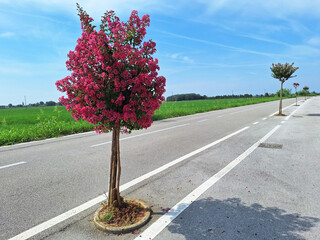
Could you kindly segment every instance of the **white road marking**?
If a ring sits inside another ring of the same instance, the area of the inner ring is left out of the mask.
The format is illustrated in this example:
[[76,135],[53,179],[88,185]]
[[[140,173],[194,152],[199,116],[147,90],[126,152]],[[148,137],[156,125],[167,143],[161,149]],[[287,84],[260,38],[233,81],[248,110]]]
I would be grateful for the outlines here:
[[23,161],[21,162],[19,162],[7,165],[1,166],[0,165],[0,169],[2,169],[14,166],[19,165],[27,163]]
[[248,129],[250,127],[245,127],[241,129],[224,137],[196,150],[177,159],[164,165],[163,166],[137,178],[119,187],[121,191],[125,190],[130,187],[141,182],[142,181],[155,175],[189,158],[207,149],[212,147],[217,144],[230,138]]
[[281,121],[281,124],[283,124],[287,121]]
[[134,240],[140,240],[147,239],[145,240],[153,239],[167,226],[194,201],[202,195],[206,191],[211,187],[236,166],[255,150],[259,145],[261,143],[267,140],[281,125],[278,125],[274,128],[262,138],[234,160],[221,170],[202,184],[183,199],[172,208],[164,215],[155,222]]
[[[67,219],[72,217],[79,213],[88,209],[101,202],[106,200],[106,196],[107,195],[103,194],[94,199],[91,200],[79,206],[74,208],[51,219],[47,221],[33,227],[7,240],[25,240],[34,236],[39,233],[48,229],[66,220]],[[226,136],[207,145],[192,152],[181,157],[158,168],[131,181],[127,183],[120,186],[120,191],[123,191],[165,170],[193,156],[207,149],[240,133],[248,129],[250,127],[245,127],[241,129]]]
[[261,120],[266,120],[267,118],[266,117]]
[[223,117],[225,115],[220,115],[218,116],[216,117],[218,118]]
[[[284,108],[282,108],[282,112],[283,111],[292,106],[296,104],[297,103],[294,103]],[[269,117],[275,116],[274,115],[279,113],[279,111],[277,111],[269,115]],[[300,102],[300,101],[299,100],[299,102]]]
[[305,104],[305,102],[303,102],[299,107],[295,109],[292,113],[285,118],[286,122],[299,108]]
[[261,107],[259,106],[255,107],[254,107],[247,109],[245,109],[230,113],[228,114],[231,115],[236,114],[241,112],[253,110]]
[[252,123],[255,125],[259,123],[258,121],[256,122]]
[[[126,140],[142,136],[149,135],[151,134],[160,132],[170,130],[176,128],[182,127],[190,125],[190,123],[186,123],[188,124],[183,124],[167,128],[162,129],[149,132],[137,135],[131,136],[124,138],[120,138],[120,141]],[[96,144],[89,147],[96,147],[108,144],[112,142],[113,141],[109,141],[107,142],[102,143],[98,144]]]
[[198,123],[203,122],[210,120],[208,119],[203,119],[196,122],[200,122]]

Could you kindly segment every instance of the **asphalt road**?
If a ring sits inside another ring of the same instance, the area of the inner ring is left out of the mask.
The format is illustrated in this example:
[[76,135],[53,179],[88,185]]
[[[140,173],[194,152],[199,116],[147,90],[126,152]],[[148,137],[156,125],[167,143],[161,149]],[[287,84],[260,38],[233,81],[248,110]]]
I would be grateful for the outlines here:
[[107,188],[110,152],[110,134],[102,134],[88,133],[0,148],[0,239],[90,239],[273,239],[320,239],[320,161],[320,97],[300,101],[298,106],[294,106],[295,99],[284,100],[286,118],[271,116],[278,110],[278,101],[217,111],[155,122],[148,130],[137,131],[129,135],[121,135],[121,148],[123,197],[140,198],[152,206],[153,216],[150,222],[139,231],[119,236],[101,232],[95,229],[91,220]]

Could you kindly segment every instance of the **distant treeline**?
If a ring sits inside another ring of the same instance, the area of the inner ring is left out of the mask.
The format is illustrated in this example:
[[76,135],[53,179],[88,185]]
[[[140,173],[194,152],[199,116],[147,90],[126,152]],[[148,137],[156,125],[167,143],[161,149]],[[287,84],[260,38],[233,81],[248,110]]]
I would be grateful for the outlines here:
[[[264,97],[275,97],[275,96],[279,97],[280,95],[280,90],[275,93],[267,93],[259,95],[246,94],[234,95],[221,95],[209,97],[205,95],[195,94],[197,93],[178,94],[170,96],[166,98],[166,101],[180,101],[195,100],[216,99],[224,99],[243,98]],[[315,92],[311,92],[311,93],[308,91],[302,90],[297,92],[298,96],[312,96],[319,95],[319,94]],[[283,89],[283,97],[295,97],[295,94],[293,94],[291,89]]]
[[19,104],[18,105],[8,104],[8,106],[0,106],[0,109],[8,108],[12,108],[27,107],[35,107],[42,106],[40,107],[47,106],[52,106],[61,105],[61,103],[60,102],[50,101],[45,102],[41,101],[40,102],[34,103],[32,103],[25,105],[25,103]]
[[[178,94],[167,97],[166,101],[180,101],[191,100],[195,100],[214,99],[223,99],[240,98],[252,98],[253,96],[252,94],[236,95],[221,95],[210,97],[203,95],[193,93],[190,93],[186,94]],[[270,96],[269,94],[268,96]]]

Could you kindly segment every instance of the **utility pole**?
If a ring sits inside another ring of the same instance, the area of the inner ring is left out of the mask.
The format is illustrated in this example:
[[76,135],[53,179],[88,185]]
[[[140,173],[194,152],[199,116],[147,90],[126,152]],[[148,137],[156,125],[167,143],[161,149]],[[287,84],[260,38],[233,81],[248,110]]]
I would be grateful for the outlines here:
[[24,96],[25,104],[26,109],[27,107],[26,100],[26,96]]

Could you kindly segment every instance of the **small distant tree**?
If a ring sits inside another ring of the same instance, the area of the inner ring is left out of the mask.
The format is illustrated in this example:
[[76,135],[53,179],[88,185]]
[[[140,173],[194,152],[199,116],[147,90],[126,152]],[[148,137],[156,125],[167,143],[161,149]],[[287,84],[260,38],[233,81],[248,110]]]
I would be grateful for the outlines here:
[[283,64],[279,63],[276,64],[272,63],[272,67],[270,68],[272,72],[272,77],[276,78],[277,79],[281,82],[280,96],[279,111],[278,115],[282,115],[282,98],[283,86],[284,82],[291,78],[296,77],[296,75],[294,76],[291,75],[300,67],[293,67],[294,63],[291,64],[287,63]]
[[14,106],[10,103],[9,105],[8,103],[8,107],[11,108]]
[[305,98],[306,100],[308,93],[309,95],[309,87],[308,86],[304,86],[303,89],[305,93]]
[[121,170],[119,136],[120,132],[127,132],[150,127],[152,123],[151,117],[164,100],[163,94],[165,90],[165,78],[158,75],[158,60],[151,56],[156,52],[155,43],[151,40],[143,42],[146,32],[146,28],[150,23],[149,15],[144,15],[140,20],[137,11],[132,11],[130,18],[126,23],[120,21],[113,11],[107,11],[103,16],[99,31],[92,25],[93,19],[77,4],[79,14],[81,22],[82,36],[78,40],[74,51],[70,51],[68,55],[69,59],[66,63],[68,70],[72,71],[71,75],[56,82],[58,90],[66,93],[66,97],[62,97],[58,100],[63,104],[76,120],[81,118],[95,125],[95,129],[98,133],[112,131],[112,139],[110,169],[109,191],[107,205],[111,207],[121,207],[123,203],[119,190]]
[[56,102],[54,101],[47,101],[46,104],[46,106],[55,106],[56,104]]
[[296,107],[297,105],[297,97],[298,93],[297,95],[297,89],[300,84],[298,83],[293,83],[294,88],[295,88],[296,102]]
[[[282,94],[282,98],[285,97],[290,97],[292,95],[291,90],[292,89],[284,88],[283,87]],[[279,90],[274,94],[278,97],[280,97],[281,93],[281,90]]]

